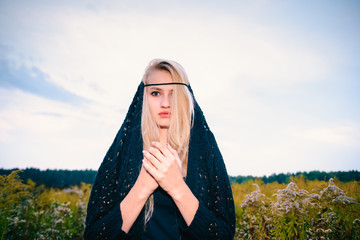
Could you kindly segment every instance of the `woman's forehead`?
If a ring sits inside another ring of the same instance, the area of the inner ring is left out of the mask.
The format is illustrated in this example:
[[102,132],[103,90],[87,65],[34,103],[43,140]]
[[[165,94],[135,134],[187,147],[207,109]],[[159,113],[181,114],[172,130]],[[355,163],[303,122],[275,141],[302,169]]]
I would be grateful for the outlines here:
[[173,82],[173,79],[171,75],[168,71],[162,70],[153,70],[148,76],[147,80],[147,84],[158,84],[169,83]]

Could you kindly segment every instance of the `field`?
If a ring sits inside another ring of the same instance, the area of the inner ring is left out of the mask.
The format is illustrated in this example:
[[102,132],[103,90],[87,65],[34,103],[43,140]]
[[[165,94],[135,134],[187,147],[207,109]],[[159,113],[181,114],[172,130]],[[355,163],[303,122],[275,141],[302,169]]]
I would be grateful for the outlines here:
[[252,181],[242,184],[233,184],[232,187],[236,206],[237,226],[235,239],[360,239],[360,182],[356,181],[344,183],[331,179],[327,182],[318,180],[308,181],[302,176],[293,178],[289,184],[285,184],[271,183],[265,184],[261,181]]
[[[332,178],[328,182],[318,180],[308,181],[302,176],[293,178],[289,184],[280,184],[275,182],[266,184],[260,180],[253,180],[240,184],[234,183],[232,186],[236,208],[237,223],[235,239],[360,239],[360,181],[355,181],[344,183]],[[91,185],[83,183],[79,186],[63,189],[46,187],[42,185],[38,186],[29,179],[25,184],[20,179],[16,170],[10,174],[0,176],[0,240],[5,239],[82,239],[87,203],[90,195]]]

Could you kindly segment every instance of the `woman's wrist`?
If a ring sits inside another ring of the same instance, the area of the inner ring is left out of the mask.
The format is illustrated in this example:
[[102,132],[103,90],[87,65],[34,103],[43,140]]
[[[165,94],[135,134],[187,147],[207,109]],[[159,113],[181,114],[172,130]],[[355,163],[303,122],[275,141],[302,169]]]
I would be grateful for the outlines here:
[[146,201],[149,197],[154,191],[153,189],[150,189],[146,187],[146,183],[145,185],[139,178],[135,183],[132,189],[136,194],[139,198],[140,199],[146,199]]
[[195,215],[199,205],[199,201],[198,200],[184,181],[183,182],[180,186],[170,193],[169,194],[172,198],[177,206],[185,221],[188,226],[189,226],[194,218]]
[[185,181],[182,180],[177,187],[172,188],[170,192],[168,193],[172,198],[175,201],[180,201],[184,200],[184,199],[188,194],[192,194],[191,190],[189,188],[185,182]]

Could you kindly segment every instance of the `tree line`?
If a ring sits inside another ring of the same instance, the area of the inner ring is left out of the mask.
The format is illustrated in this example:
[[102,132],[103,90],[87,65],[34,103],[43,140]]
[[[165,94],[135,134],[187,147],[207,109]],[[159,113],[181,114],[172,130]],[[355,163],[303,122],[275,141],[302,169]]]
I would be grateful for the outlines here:
[[[80,186],[82,182],[84,183],[93,184],[96,176],[97,171],[91,170],[85,169],[87,170],[52,170],[48,169],[46,170],[42,170],[35,168],[27,168],[19,172],[20,179],[26,182],[30,179],[38,185],[43,185],[54,188],[68,188],[71,186]],[[19,169],[0,169],[0,175],[9,175],[13,171]]]
[[[38,185],[43,185],[54,188],[67,188],[71,186],[80,186],[81,183],[93,184],[97,173],[97,171],[88,169],[82,170],[42,170],[35,168],[25,168],[19,174],[20,178],[25,182],[30,179]],[[265,184],[274,182],[283,183],[285,184],[290,182],[291,178],[302,175],[308,180],[312,180],[327,181],[331,178],[336,178],[342,182],[360,181],[360,172],[356,170],[350,171],[343,171],[331,172],[317,171],[290,173],[273,174],[269,176],[258,177],[250,176],[229,176],[230,182],[233,183],[245,183],[249,181],[258,179],[262,180]],[[13,171],[19,169],[0,169],[0,175],[8,175]]]
[[290,182],[292,177],[297,177],[303,175],[306,180],[313,181],[311,180],[327,181],[332,178],[337,178],[340,182],[360,181],[360,172],[356,170],[349,171],[336,171],[332,172],[316,171],[305,172],[287,173],[273,174],[269,176],[258,177],[248,176],[237,176],[235,177],[229,176],[231,183],[239,183],[239,184],[248,182],[250,180],[261,179],[265,184],[270,183],[277,182],[281,184],[286,184]]

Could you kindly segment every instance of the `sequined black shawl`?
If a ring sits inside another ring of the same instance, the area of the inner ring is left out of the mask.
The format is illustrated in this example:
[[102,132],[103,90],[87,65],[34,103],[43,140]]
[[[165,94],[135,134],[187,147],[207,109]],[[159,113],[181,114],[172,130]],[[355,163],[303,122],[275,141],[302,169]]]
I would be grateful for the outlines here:
[[[141,118],[144,86],[142,82],[138,88],[124,121],[104,159],[98,171],[92,190],[88,205],[86,221],[85,239],[141,239],[141,235],[144,229],[144,208],[128,234],[126,234],[121,230],[122,222],[121,214],[119,205],[135,183],[142,165],[142,152],[143,148],[141,132]],[[195,107],[194,116],[194,124],[191,130],[189,149],[186,183],[199,201],[199,207],[190,226],[186,226],[186,222],[182,220],[180,227],[183,239],[228,239],[232,239],[235,231],[235,221],[234,204],[228,177],[223,160],[215,139],[207,124],[202,112],[194,98]]]

